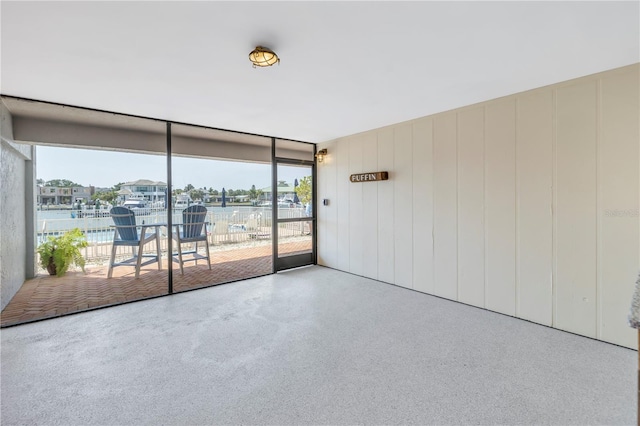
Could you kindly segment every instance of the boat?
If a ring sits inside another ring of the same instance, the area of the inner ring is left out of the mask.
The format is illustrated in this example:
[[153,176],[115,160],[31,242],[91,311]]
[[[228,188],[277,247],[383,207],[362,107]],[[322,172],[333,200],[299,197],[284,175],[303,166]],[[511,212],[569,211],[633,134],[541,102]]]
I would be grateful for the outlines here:
[[110,217],[110,210],[112,206],[110,203],[101,204],[98,202],[93,205],[89,205],[83,204],[77,209],[73,209],[71,212],[71,218],[99,218]]
[[[287,198],[278,199],[277,207],[280,209],[283,208],[303,208],[304,206],[300,203],[295,203],[293,199]],[[257,207],[269,207],[273,206],[271,201],[266,201],[257,205],[259,206]]]
[[147,201],[143,199],[135,198],[130,198],[125,201],[121,206],[129,209],[134,212],[135,215],[150,215],[154,209],[148,205]]
[[194,203],[190,196],[187,194],[179,194],[175,202],[174,207],[175,210],[181,210],[188,207]]

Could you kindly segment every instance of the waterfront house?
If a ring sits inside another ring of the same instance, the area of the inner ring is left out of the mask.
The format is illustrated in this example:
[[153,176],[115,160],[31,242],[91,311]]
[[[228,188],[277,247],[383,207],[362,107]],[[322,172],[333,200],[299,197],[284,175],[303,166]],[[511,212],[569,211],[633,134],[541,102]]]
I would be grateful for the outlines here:
[[[288,200],[293,200],[295,193],[295,189],[293,185],[286,182],[287,181],[280,180],[278,182],[276,191],[277,197],[275,197],[279,200],[287,199]],[[273,201],[273,192],[271,186],[261,188],[262,193],[261,197],[260,197],[262,201]]]
[[164,202],[166,195],[167,185],[165,182],[146,180],[148,179],[140,179],[135,181],[123,183],[119,194],[125,199],[121,201],[124,201],[129,198],[140,198],[153,203]]
[[43,186],[37,185],[37,203],[40,205],[71,205],[76,202],[85,203],[89,202],[95,190],[93,186],[87,187],[81,187],[77,186],[73,187],[55,187]]

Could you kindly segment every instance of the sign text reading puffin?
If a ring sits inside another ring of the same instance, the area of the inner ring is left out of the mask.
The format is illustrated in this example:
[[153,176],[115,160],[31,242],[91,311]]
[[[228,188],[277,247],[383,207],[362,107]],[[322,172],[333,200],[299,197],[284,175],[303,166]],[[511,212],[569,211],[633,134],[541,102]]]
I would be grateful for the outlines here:
[[352,174],[350,177],[350,181],[354,183],[359,182],[370,182],[388,180],[388,172],[384,171],[382,172],[376,172],[366,173]]

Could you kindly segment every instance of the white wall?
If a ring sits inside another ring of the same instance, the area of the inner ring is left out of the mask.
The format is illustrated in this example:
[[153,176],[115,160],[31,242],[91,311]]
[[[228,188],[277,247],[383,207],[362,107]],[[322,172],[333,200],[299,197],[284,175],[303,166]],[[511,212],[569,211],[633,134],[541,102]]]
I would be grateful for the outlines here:
[[[639,84],[640,68],[638,64],[335,140],[317,146],[328,149],[328,155],[318,168],[318,199],[328,198],[331,204],[318,207],[318,260],[319,264],[636,349],[635,335],[626,322],[640,258],[639,218]],[[371,183],[349,183],[350,173],[389,171],[391,180]]]
[[22,285],[26,277],[33,275],[33,271],[27,271],[28,266],[33,266],[33,262],[29,260],[28,256],[33,257],[33,241],[28,241],[34,233],[28,231],[32,225],[27,220],[33,221],[33,210],[29,210],[30,216],[26,205],[30,192],[27,187],[28,183],[33,185],[33,180],[28,176],[34,168],[28,166],[32,159],[33,151],[32,147],[13,143],[12,134],[11,116],[5,106],[0,101],[0,128],[1,132],[0,151],[0,204],[0,310],[4,308]]

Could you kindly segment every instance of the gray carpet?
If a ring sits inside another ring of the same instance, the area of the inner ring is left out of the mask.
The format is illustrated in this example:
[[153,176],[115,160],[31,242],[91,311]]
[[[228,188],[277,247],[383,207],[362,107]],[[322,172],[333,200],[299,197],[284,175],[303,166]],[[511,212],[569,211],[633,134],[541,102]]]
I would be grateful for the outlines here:
[[316,424],[635,424],[637,352],[322,267],[310,267],[227,285],[1,330],[1,424],[31,424]]

